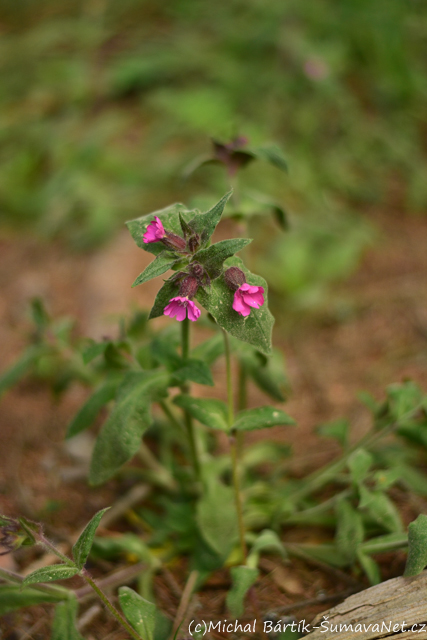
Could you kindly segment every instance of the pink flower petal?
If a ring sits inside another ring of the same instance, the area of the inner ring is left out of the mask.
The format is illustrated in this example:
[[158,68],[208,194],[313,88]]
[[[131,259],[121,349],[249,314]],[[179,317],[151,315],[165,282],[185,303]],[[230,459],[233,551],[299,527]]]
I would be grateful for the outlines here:
[[145,243],[159,242],[165,235],[165,231],[162,222],[156,215],[154,220],[150,222],[143,237],[144,244]]
[[195,321],[199,318],[201,313],[199,308],[195,305],[195,303],[189,300],[188,303],[187,309],[189,321]]
[[245,302],[241,292],[239,288],[235,293],[233,302],[232,307],[236,312],[245,317],[250,314],[250,308]]

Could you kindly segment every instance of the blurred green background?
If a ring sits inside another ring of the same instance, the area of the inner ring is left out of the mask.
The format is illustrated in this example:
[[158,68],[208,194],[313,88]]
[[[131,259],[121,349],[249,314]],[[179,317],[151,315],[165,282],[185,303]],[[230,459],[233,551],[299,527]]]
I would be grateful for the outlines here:
[[[306,292],[313,280],[327,281],[350,272],[372,234],[366,213],[397,205],[418,213],[427,208],[427,124],[427,13],[425,0],[317,0],[309,3],[298,0],[239,0],[224,3],[192,0],[92,0],[84,2],[61,0],[2,0],[0,7],[0,226],[66,239],[70,247],[82,250],[103,242],[125,221],[179,200],[191,205],[194,192],[216,201],[229,187],[222,168],[203,167],[185,183],[180,178],[183,168],[197,155],[209,152],[211,137],[226,141],[238,135],[247,135],[253,145],[275,142],[283,149],[291,168],[288,176],[265,163],[254,163],[242,172],[241,182],[273,196],[291,213],[292,231],[277,240],[273,251],[284,267],[273,285],[280,293]],[[268,277],[268,266],[259,261]],[[319,259],[325,267],[318,272]]]

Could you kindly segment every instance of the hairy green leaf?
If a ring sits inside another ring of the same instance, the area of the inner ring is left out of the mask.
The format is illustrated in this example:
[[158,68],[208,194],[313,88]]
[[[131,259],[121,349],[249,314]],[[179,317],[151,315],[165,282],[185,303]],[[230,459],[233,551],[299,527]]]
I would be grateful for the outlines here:
[[98,356],[104,353],[109,345],[112,344],[110,340],[106,340],[98,343],[94,341],[88,346],[83,350],[82,355],[83,361],[85,365],[89,364],[90,362]]
[[355,451],[351,455],[348,460],[347,465],[350,471],[351,476],[352,480],[355,484],[359,484],[366,478],[367,474],[373,463],[373,457],[371,453],[362,448],[360,448]]
[[213,281],[208,290],[199,289],[196,298],[213,317],[219,326],[233,336],[256,347],[260,351],[266,355],[270,355],[272,350],[271,343],[271,336],[274,319],[268,308],[268,288],[264,279],[251,273],[237,256],[227,259],[224,267],[236,266],[244,271],[247,282],[251,285],[264,287],[264,305],[258,309],[251,309],[250,315],[245,318],[241,316],[232,308],[234,293],[226,284],[222,276]]
[[4,585],[0,585],[0,617],[11,611],[25,607],[44,603],[57,602],[64,599],[64,594],[47,593],[30,587],[22,589],[20,585],[2,584]]
[[179,287],[177,287],[176,283],[169,280],[164,283],[164,284],[158,292],[153,306],[150,312],[149,319],[152,319],[164,315],[164,309],[172,298],[179,296]]
[[110,401],[114,399],[119,383],[118,379],[109,380],[96,390],[82,406],[73,419],[67,429],[66,438],[70,438],[90,427],[95,420],[100,410],[104,406]]
[[15,385],[19,380],[29,373],[41,355],[43,355],[47,350],[45,346],[41,345],[35,345],[27,348],[19,359],[9,368],[0,375],[0,396],[11,387]]
[[182,362],[183,366],[173,372],[173,376],[181,382],[190,381],[200,384],[211,386],[214,386],[214,383],[211,372],[207,364],[201,360],[191,358]]
[[364,536],[364,528],[361,514],[354,509],[348,500],[341,499],[336,503],[337,526],[335,538],[338,550],[347,558],[350,564],[355,560],[357,552],[358,545],[363,542]]
[[234,239],[223,240],[197,252],[193,257],[193,261],[200,263],[206,270],[212,280],[221,275],[223,268],[223,264],[225,260],[233,256],[240,251],[253,241],[249,239],[236,238]]
[[381,581],[381,575],[379,567],[377,563],[370,556],[365,554],[361,549],[357,549],[357,557],[359,562],[368,578],[371,585],[379,584]]
[[56,606],[52,628],[51,640],[84,640],[76,628],[76,619],[78,608],[78,604],[76,598],[71,598],[66,601],[61,603]]
[[110,415],[104,425],[96,441],[92,457],[89,478],[91,484],[96,485],[103,483],[115,474],[117,470],[131,458],[137,452],[140,445],[142,435],[151,424],[151,417],[150,406],[152,401],[165,396],[170,374],[160,371],[139,372],[141,373],[130,372],[126,374],[117,394],[117,401]]
[[244,612],[244,600],[247,593],[250,588],[257,580],[259,573],[257,569],[246,566],[237,566],[231,568],[232,587],[227,594],[226,601],[227,606],[232,616],[237,617],[241,616]]
[[214,482],[207,490],[198,504],[197,509],[197,521],[203,537],[210,547],[224,559],[228,556],[232,549],[238,539],[238,528],[237,517],[234,509],[230,509],[234,496],[233,490],[219,482]]
[[156,605],[146,600],[133,590],[126,586],[119,587],[119,597],[120,605],[125,616],[128,621],[132,626],[141,636],[145,640],[154,640],[155,627],[156,623]]
[[223,401],[214,399],[208,399],[196,398],[186,395],[180,395],[174,398],[173,402],[180,407],[188,412],[201,423],[211,428],[226,431],[228,430],[227,417],[227,407]]
[[136,279],[133,283],[132,287],[142,284],[156,277],[161,275],[173,267],[181,258],[172,252],[166,251],[162,251],[144,270]]
[[427,564],[427,516],[424,514],[420,514],[417,519],[409,524],[408,531],[408,556],[404,573],[404,576],[413,576],[419,574],[424,569]]
[[280,425],[295,425],[295,421],[287,414],[281,410],[274,407],[266,406],[262,407],[242,411],[237,414],[235,422],[232,427],[232,430],[245,431],[249,431],[267,428]]
[[77,567],[68,566],[63,564],[54,565],[43,567],[38,569],[26,576],[23,582],[24,586],[36,583],[46,583],[57,580],[61,580],[69,578],[77,574],[79,570]]
[[104,513],[109,510],[109,506],[96,513],[87,525],[72,548],[73,557],[79,569],[83,568],[91,549],[96,530]]
[[257,158],[268,162],[279,169],[285,172],[288,172],[288,165],[283,153],[280,148],[276,145],[267,145],[256,148],[250,149],[251,153]]
[[203,244],[207,243],[214,231],[221,218],[225,206],[233,191],[230,191],[222,197],[220,201],[213,206],[210,210],[205,213],[200,213],[191,219],[189,223],[194,232],[200,234]]
[[143,238],[149,224],[153,221],[156,215],[160,219],[165,229],[178,235],[182,235],[182,231],[180,222],[179,213],[185,222],[191,220],[198,211],[196,210],[188,210],[182,203],[176,203],[165,208],[145,215],[133,220],[127,222],[126,224],[137,246],[148,252],[158,256],[165,248],[162,242],[148,243],[144,243]]
[[399,532],[403,530],[401,519],[398,511],[396,507],[386,494],[380,491],[371,491],[362,485],[359,488],[361,501],[360,499],[359,509],[366,509],[372,518],[380,525],[391,532]]

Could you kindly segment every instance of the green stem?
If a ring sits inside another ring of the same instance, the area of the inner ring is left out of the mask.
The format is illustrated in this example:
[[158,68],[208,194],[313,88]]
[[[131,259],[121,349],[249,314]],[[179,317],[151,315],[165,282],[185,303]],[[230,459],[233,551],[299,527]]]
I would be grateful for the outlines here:
[[[197,445],[193,421],[191,414],[188,411],[184,410],[184,420],[189,442],[195,477],[200,481],[201,473]],[[182,323],[182,356],[183,360],[188,360],[190,347],[190,322],[187,317]],[[190,391],[190,385],[186,382],[181,388],[183,394],[189,395]]]
[[83,568],[80,574],[88,584],[95,592],[110,612],[116,619],[125,630],[136,640],[143,640],[141,636],[133,629],[127,621],[121,614],[114,606],[109,599],[98,586],[88,572]]
[[[240,482],[239,453],[236,438],[231,434],[229,438],[232,467],[232,474],[236,509],[238,524],[240,545],[243,561],[246,562],[247,552],[245,537],[245,528],[244,524],[242,503]],[[230,431],[234,423],[234,407],[232,381],[231,368],[231,358],[228,334],[223,329],[226,363],[227,392],[228,404],[228,426]]]
[[144,442],[141,442],[140,448],[138,453],[141,460],[146,466],[149,469],[154,472],[157,483],[170,490],[175,491],[176,489],[176,483],[167,468],[162,465],[153,454],[150,449],[146,446]]

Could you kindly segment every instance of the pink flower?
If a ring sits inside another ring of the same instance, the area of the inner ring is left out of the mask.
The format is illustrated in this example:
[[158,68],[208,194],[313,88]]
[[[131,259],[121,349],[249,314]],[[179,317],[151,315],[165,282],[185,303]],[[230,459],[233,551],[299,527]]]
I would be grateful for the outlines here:
[[188,317],[191,321],[195,321],[199,318],[200,314],[200,309],[196,306],[194,302],[190,300],[186,297],[179,296],[171,299],[168,304],[164,309],[164,315],[167,315],[172,318],[176,316],[177,321],[182,321],[186,318],[188,312]]
[[165,231],[162,223],[160,219],[155,215],[155,219],[149,224],[143,237],[144,243],[151,243],[161,241],[165,235]]
[[233,303],[232,307],[236,312],[245,317],[249,316],[252,307],[258,309],[264,304],[264,288],[259,286],[252,286],[246,283],[244,283],[235,291]]

